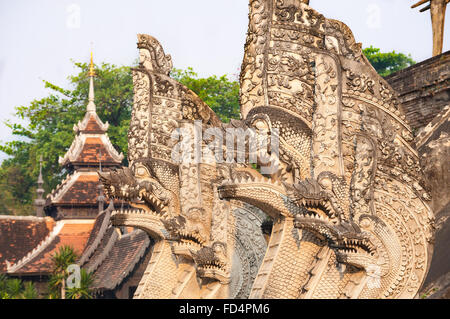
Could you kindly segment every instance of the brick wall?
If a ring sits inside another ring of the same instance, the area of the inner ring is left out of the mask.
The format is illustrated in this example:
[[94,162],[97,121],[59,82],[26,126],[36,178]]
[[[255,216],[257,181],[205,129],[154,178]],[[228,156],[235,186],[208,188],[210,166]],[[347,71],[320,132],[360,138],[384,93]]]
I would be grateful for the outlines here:
[[385,78],[397,92],[405,110],[407,119],[416,135],[421,128],[426,126],[444,107],[450,103],[450,50],[440,55],[432,58],[390,75]]

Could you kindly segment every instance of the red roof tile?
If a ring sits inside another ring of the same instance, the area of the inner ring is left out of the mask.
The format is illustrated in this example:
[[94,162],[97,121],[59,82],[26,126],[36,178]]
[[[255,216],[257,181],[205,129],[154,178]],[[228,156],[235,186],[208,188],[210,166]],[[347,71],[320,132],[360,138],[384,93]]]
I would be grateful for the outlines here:
[[97,205],[97,199],[99,195],[99,191],[98,186],[100,183],[98,175],[86,174],[81,174],[77,179],[71,186],[64,194],[61,199],[56,202],[63,204],[80,204],[87,205],[85,204]]
[[91,272],[96,270],[99,265],[104,261],[105,257],[109,254],[108,247],[111,249],[117,239],[118,235],[114,227],[109,227],[105,233],[102,237],[100,242],[98,246],[85,265],[83,265],[83,268],[87,269]]
[[6,261],[14,263],[26,256],[30,252],[46,237],[53,228],[55,223],[53,219],[49,218],[26,217],[10,216],[0,216],[0,273],[6,271]]
[[[83,252],[83,255],[87,253],[88,253],[89,250],[93,250],[95,248],[94,245],[96,241],[97,236],[102,236],[104,235],[100,233],[102,229],[106,215],[106,211],[103,211],[96,217],[94,225],[87,242],[85,248]],[[84,257],[87,258],[91,256],[89,256]],[[106,222],[109,222],[109,218],[108,221]]]
[[145,255],[150,244],[150,240],[147,234],[141,230],[136,230],[131,233],[129,233],[116,240],[104,260],[94,272],[94,288],[112,290],[118,285],[131,273],[138,263]]
[[83,132],[87,132],[91,133],[95,132],[96,133],[102,133],[104,132],[97,121],[94,115],[91,115],[85,129],[84,128]]
[[64,224],[61,229],[48,243],[44,244],[41,250],[27,260],[17,269],[12,273],[21,274],[43,274],[50,273],[53,267],[51,257],[58,251],[61,246],[67,245],[72,247],[79,256],[84,248],[94,224],[94,221],[85,221],[67,220],[59,222]]
[[[74,163],[81,163],[98,165],[100,159],[102,163],[116,163],[107,150],[103,143],[101,139],[96,137],[90,137],[86,139],[83,148],[76,160],[75,159]],[[101,152],[101,158],[99,157]]]

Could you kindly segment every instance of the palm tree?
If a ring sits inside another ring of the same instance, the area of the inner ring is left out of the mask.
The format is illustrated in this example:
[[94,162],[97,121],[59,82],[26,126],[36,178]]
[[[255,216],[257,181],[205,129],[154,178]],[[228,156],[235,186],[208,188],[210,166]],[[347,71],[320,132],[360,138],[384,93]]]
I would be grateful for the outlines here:
[[80,285],[78,288],[76,287],[71,288],[67,290],[67,298],[72,299],[91,299],[92,297],[90,288],[92,284],[94,279],[93,278],[92,273],[88,273],[85,269],[81,269],[80,275],[81,275]]
[[17,299],[21,297],[22,289],[22,283],[20,279],[8,279],[6,283],[6,291],[10,298],[13,299]]
[[66,245],[60,247],[57,253],[52,256],[53,268],[53,273],[49,281],[50,289],[54,292],[58,289],[60,289],[60,295],[61,299],[65,299],[66,291],[65,285],[68,274],[67,269],[70,265],[75,263],[77,259],[77,255],[72,247]]
[[37,299],[38,297],[38,293],[33,283],[34,282],[27,282],[24,284],[24,288],[22,294],[21,292],[21,297],[24,299]]

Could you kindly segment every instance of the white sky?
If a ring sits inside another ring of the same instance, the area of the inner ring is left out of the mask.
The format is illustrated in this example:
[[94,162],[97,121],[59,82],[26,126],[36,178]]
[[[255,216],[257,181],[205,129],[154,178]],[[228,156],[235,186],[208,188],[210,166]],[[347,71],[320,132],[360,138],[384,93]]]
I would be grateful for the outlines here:
[[[92,42],[94,47],[94,61],[112,63],[118,65],[129,65],[137,58],[136,33],[146,33],[154,36],[161,42],[166,52],[172,55],[174,66],[178,68],[192,67],[202,76],[230,74],[237,74],[241,63],[248,21],[248,0],[129,0],[125,1],[107,0],[33,0],[0,0],[0,141],[9,141],[12,137],[9,130],[2,122],[11,117],[15,106],[27,105],[32,99],[45,97],[49,93],[43,86],[43,79],[64,87],[68,86],[67,77],[75,72],[71,60],[88,62]],[[358,42],[362,42],[364,47],[372,45],[386,51],[396,51],[410,54],[418,62],[431,57],[432,45],[432,36],[429,12],[423,13],[409,7],[418,0],[311,0],[310,5],[327,17],[343,21],[352,29]],[[448,21],[445,28],[444,52],[450,49],[450,26]],[[0,160],[6,157],[0,153]]]

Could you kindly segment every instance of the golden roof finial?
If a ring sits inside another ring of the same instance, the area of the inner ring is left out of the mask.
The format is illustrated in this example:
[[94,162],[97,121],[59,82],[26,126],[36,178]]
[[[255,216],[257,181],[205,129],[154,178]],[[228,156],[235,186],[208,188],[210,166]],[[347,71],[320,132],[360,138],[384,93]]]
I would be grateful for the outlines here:
[[93,53],[91,50],[91,56],[89,68],[89,73],[88,73],[90,77],[94,77],[95,75],[95,73],[93,61]]
[[88,99],[89,97],[89,102],[87,106],[87,111],[90,112],[94,112],[96,111],[96,107],[94,101],[95,97],[94,92],[94,81],[95,73],[93,61],[93,51],[91,48],[91,56],[88,75],[90,76],[89,82],[89,92]]

